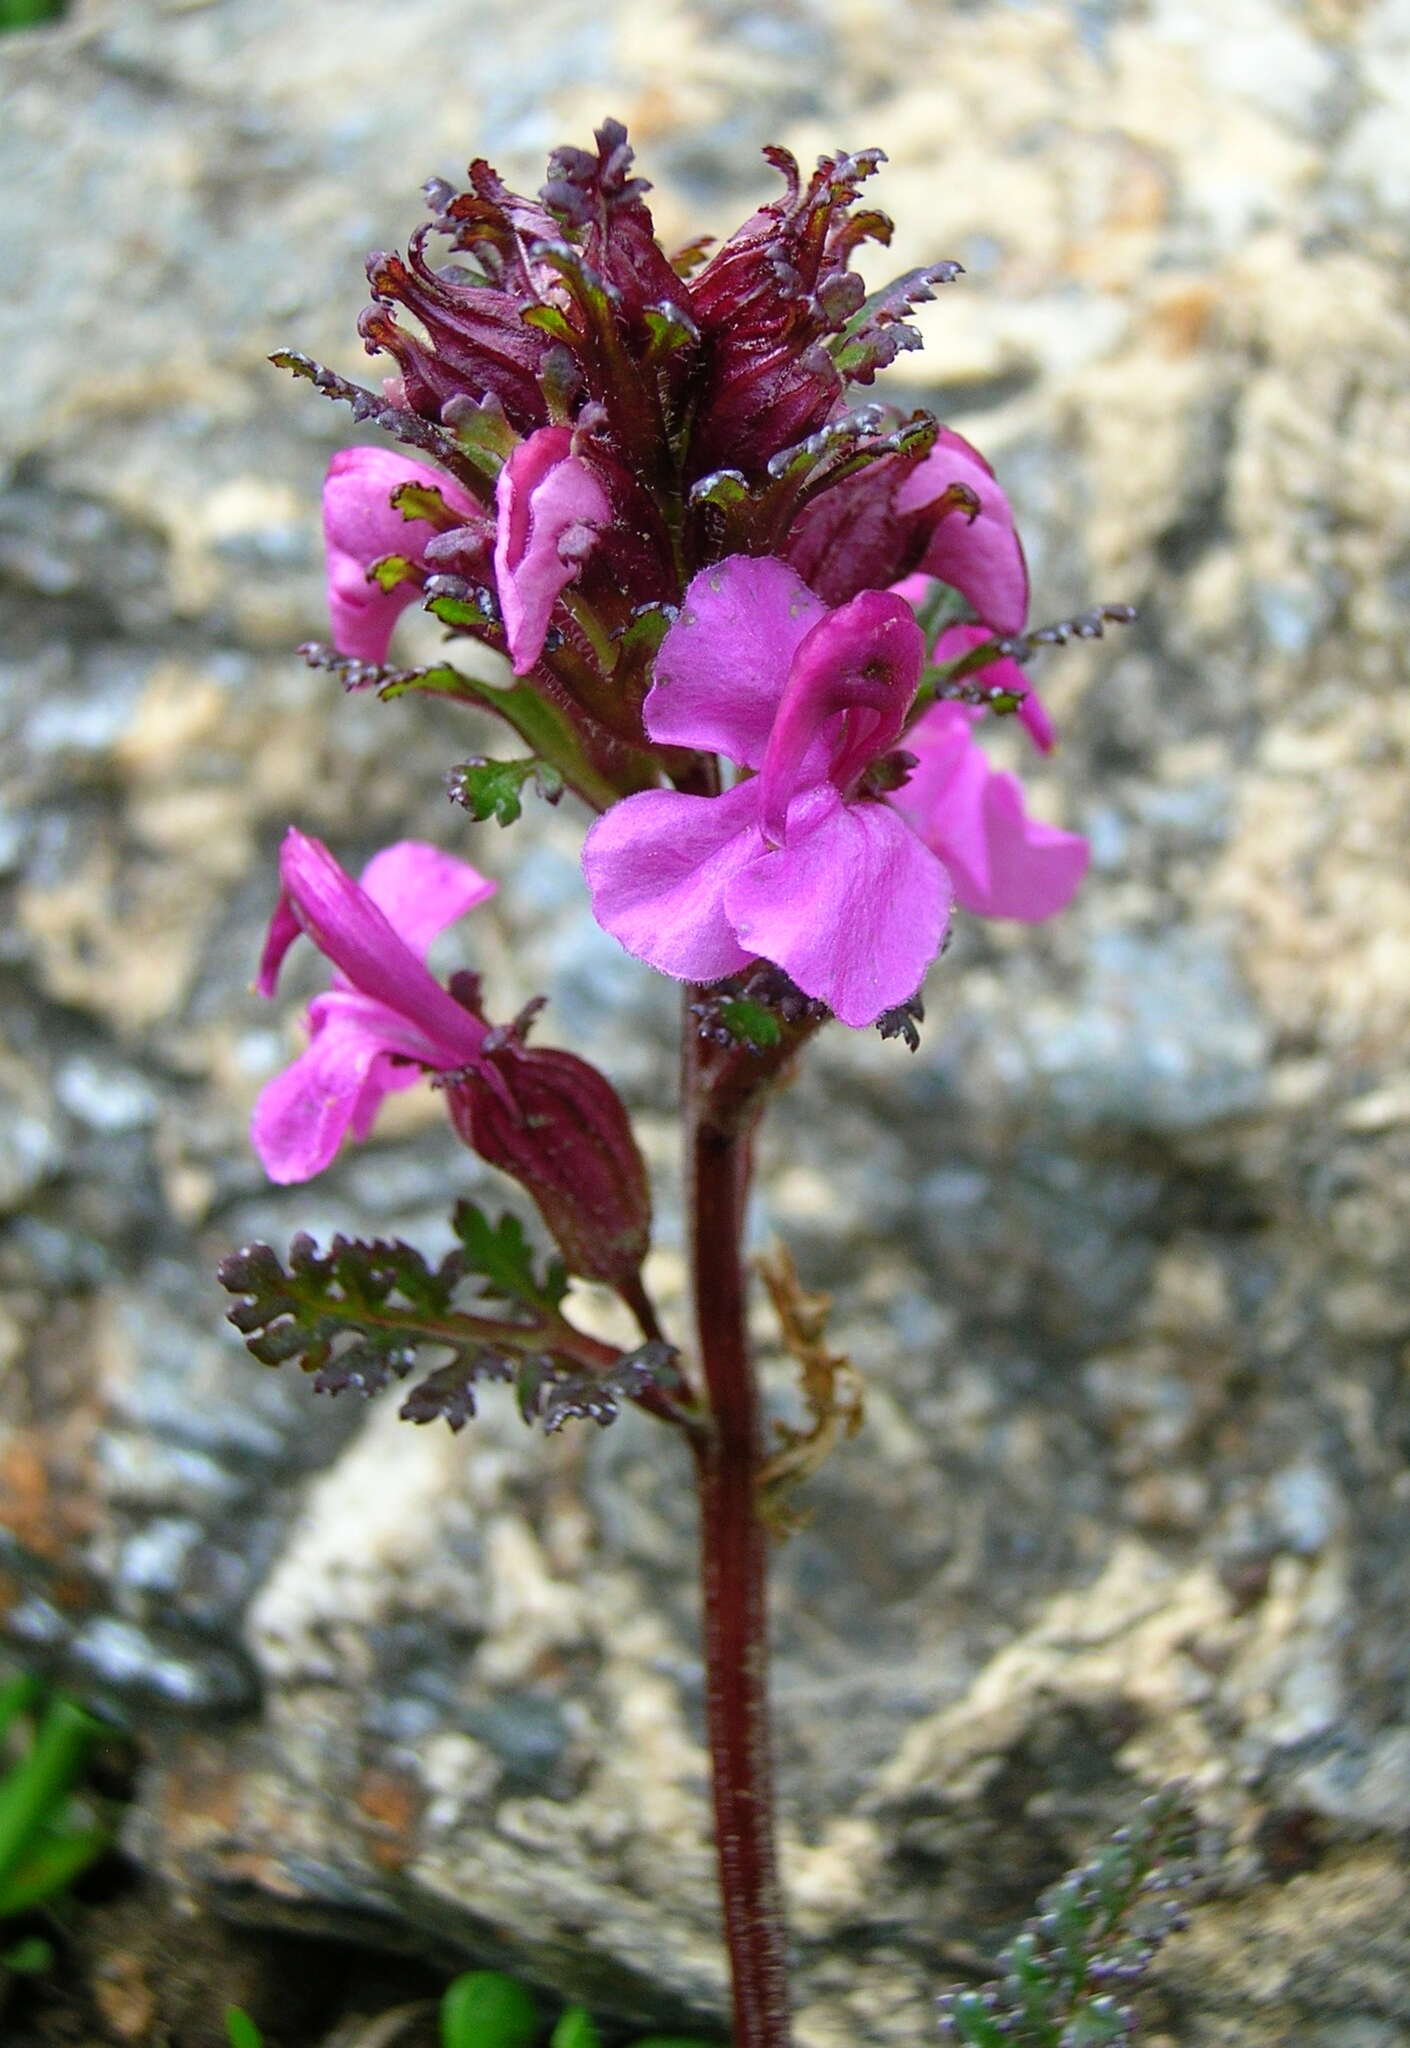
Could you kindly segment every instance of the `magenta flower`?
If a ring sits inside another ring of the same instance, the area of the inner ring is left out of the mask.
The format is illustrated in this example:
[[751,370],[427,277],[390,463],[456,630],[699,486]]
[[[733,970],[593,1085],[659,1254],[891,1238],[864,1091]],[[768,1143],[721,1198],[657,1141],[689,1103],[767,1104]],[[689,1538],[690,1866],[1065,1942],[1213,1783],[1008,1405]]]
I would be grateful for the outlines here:
[[522,1184],[537,1202],[571,1270],[619,1286],[637,1274],[649,1240],[650,1203],[645,1171],[624,1106],[605,1076],[572,1053],[524,1045],[521,1026],[493,1029],[481,1015],[473,976],[442,987],[424,966],[424,955],[439,932],[492,893],[496,886],[463,861],[420,842],[402,841],[376,854],[355,883],[322,843],[290,828],[281,847],[282,891],[270,924],[256,987],[271,997],[284,956],[303,933],[334,966],[334,986],[309,1005],[310,1046],[260,1093],[252,1118],[253,1145],[271,1180],[283,1184],[307,1180],[330,1165],[347,1133],[365,1138],[386,1095],[428,1076],[443,1077],[451,1123],[467,1145]]
[[541,655],[554,603],[577,574],[600,529],[610,523],[611,507],[605,490],[586,463],[572,452],[572,432],[565,426],[548,426],[535,431],[512,452],[499,475],[496,487],[497,528],[494,555],[496,584],[513,670],[520,675],[530,672]]
[[657,657],[656,680],[643,708],[647,731],[657,742],[717,751],[757,773],[716,798],[657,789],[629,797],[597,820],[584,845],[584,868],[598,921],[635,955],[674,977],[708,983],[766,957],[851,1026],[862,1026],[914,994],[945,933],[952,893],[946,870],[895,810],[866,793],[865,773],[901,736],[925,656],[922,636],[905,601],[875,590],[830,613],[790,568],[776,560],[734,557],[696,577]]
[[334,986],[309,1006],[310,1043],[306,1051],[263,1088],[251,1119],[253,1145],[272,1181],[284,1184],[310,1179],[330,1164],[347,1133],[365,1138],[385,1095],[413,1084],[425,1073],[453,1072],[478,1062],[488,1027],[450,995],[424,967],[425,951],[442,929],[493,893],[495,885],[467,864],[427,844],[403,840],[376,854],[355,883],[320,841],[289,828],[280,850],[281,894],[270,924],[256,986],[271,997],[284,956],[301,932],[334,966]]
[[405,483],[438,488],[450,510],[472,519],[478,509],[447,475],[380,448],[360,446],[339,451],[332,458],[324,485],[322,505],[327,565],[327,587],[334,642],[339,652],[372,663],[383,662],[397,618],[420,594],[416,583],[406,582],[384,590],[368,575],[373,562],[397,553],[424,565],[425,550],[438,531],[429,521],[405,518],[391,502],[392,493]]
[[[594,824],[584,847],[584,868],[598,921],[631,953],[675,978],[709,983],[766,957],[850,1026],[861,1027],[914,994],[945,936],[952,899],[977,914],[1036,921],[1066,904],[1086,868],[1086,841],[1027,817],[1017,779],[991,770],[972,730],[983,713],[953,704],[936,705],[905,731],[923,660],[923,641],[909,606],[894,593],[866,592],[831,612],[787,565],[771,558],[734,557],[694,579],[679,617],[662,642],[643,718],[653,741],[721,753],[752,774],[716,798],[657,789],[627,798]],[[911,780],[884,798],[868,787],[868,771],[900,742],[918,758]]]
[[991,768],[974,730],[986,715],[979,709],[944,701],[928,708],[905,735],[905,747],[918,759],[908,781],[888,799],[947,868],[959,907],[982,916],[1038,922],[1066,907],[1089,865],[1089,846],[1084,838],[1028,817],[1018,778]]

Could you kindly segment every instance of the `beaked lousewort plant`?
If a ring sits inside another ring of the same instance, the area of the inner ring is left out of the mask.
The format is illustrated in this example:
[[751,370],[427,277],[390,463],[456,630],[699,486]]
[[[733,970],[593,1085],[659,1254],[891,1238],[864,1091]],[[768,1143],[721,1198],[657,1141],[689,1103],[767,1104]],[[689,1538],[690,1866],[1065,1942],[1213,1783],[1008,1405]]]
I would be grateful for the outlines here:
[[[393,374],[366,388],[292,351],[273,358],[404,449],[357,445],[333,457],[323,497],[332,639],[302,651],[347,687],[391,700],[419,691],[497,714],[519,742],[509,758],[455,764],[449,790],[475,821],[514,822],[530,791],[553,803],[567,790],[592,814],[581,863],[593,916],[629,953],[683,984],[681,1101],[695,1341],[665,1332],[642,1275],[652,1220],[646,1174],[625,1107],[608,1078],[572,1051],[530,1041],[542,1000],[498,1023],[477,975],[437,980],[423,963],[432,939],[492,892],[467,862],[414,840],[386,847],[353,879],[326,847],[291,825],[258,986],[272,996],[284,954],[303,935],[332,965],[332,984],[309,1005],[307,1048],[258,1098],[252,1142],[273,1181],[308,1180],[369,1129],[387,1094],[429,1079],[461,1140],[531,1195],[557,1251],[537,1260],[517,1223],[459,1204],[453,1252],[434,1265],[400,1241],[245,1248],[223,1265],[234,1321],[263,1362],[299,1360],[322,1390],[374,1390],[418,1372],[401,1411],[412,1422],[466,1423],[483,1381],[512,1382],[526,1422],[607,1421],[632,1402],[678,1436],[698,1484],[709,1751],[736,2048],[783,2048],[791,2024],[766,1722],[766,1555],[783,1488],[859,1418],[853,1384],[782,1259],[768,1275],[813,1413],[808,1431],[767,1433],[747,1340],[742,1235],[754,1133],[772,1092],[829,1022],[918,1044],[921,985],[957,914],[1038,922],[1068,903],[1088,863],[1083,839],[1031,816],[1017,778],[988,764],[985,731],[1012,715],[1044,752],[1054,731],[1025,666],[1039,645],[1095,635],[1130,611],[1112,605],[1033,631],[1025,558],[1005,494],[983,455],[935,417],[849,397],[920,338],[908,315],[960,273],[943,261],[868,295],[851,261],[891,224],[857,200],[881,153],[824,157],[806,180],[787,151],[764,152],[784,187],[720,245],[662,252],[622,128],[607,122],[590,150],[557,150],[538,198],[515,195],[478,159],[461,189],[436,179],[406,254],[374,254],[360,334]],[[472,661],[407,668],[387,662],[397,616],[419,603]],[[575,1276],[615,1289],[642,1338],[626,1350],[582,1329],[567,1300]]]

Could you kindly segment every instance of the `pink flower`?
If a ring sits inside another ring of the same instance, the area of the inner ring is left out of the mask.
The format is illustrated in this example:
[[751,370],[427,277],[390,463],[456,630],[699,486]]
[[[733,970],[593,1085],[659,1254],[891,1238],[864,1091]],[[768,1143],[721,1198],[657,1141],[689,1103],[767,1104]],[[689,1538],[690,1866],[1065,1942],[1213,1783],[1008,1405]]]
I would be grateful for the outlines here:
[[924,642],[908,605],[886,592],[865,592],[831,613],[781,561],[734,557],[696,577],[657,657],[656,680],[643,708],[647,732],[657,742],[717,751],[757,773],[715,798],[654,789],[625,799],[596,822],[585,843],[584,866],[597,920],[636,956],[676,978],[708,982],[737,971],[761,955],[783,968],[806,994],[826,1002],[845,1023],[860,1027],[914,994],[946,931],[952,891],[945,869],[898,813],[863,789],[866,770],[899,741],[922,669]]
[[[923,661],[923,641],[909,606],[894,593],[865,592],[831,611],[785,563],[735,556],[696,577],[661,647],[643,719],[655,742],[719,753],[753,773],[716,798],[659,789],[628,797],[594,823],[584,847],[584,866],[596,918],[629,952],[675,978],[706,982],[737,972],[761,956],[783,968],[805,994],[826,1002],[844,1023],[860,1028],[915,993],[946,932],[952,899],[977,914],[1038,920],[1066,904],[1086,867],[1085,841],[1028,818],[1016,778],[992,771],[972,733],[983,712],[937,704],[905,731]],[[866,788],[868,769],[899,744],[919,757],[911,780],[884,800]]]
[[547,426],[535,431],[513,451],[500,473],[496,485],[497,528],[494,555],[496,586],[514,673],[522,675],[531,671],[541,655],[553,607],[563,590],[574,580],[600,529],[609,523],[612,512],[605,490],[586,463],[572,452],[572,432],[565,426]]
[[327,567],[327,588],[334,643],[339,652],[373,664],[384,661],[396,619],[420,594],[416,583],[406,582],[385,591],[368,577],[371,564],[388,555],[401,554],[418,563],[437,530],[429,521],[405,518],[391,503],[392,492],[406,483],[439,488],[449,509],[471,519],[477,512],[473,502],[445,474],[380,448],[357,446],[334,454],[324,484],[322,505]]
[[329,1166],[348,1131],[365,1138],[385,1095],[413,1084],[427,1072],[452,1072],[478,1063],[488,1027],[440,986],[424,965],[425,951],[441,930],[491,894],[496,886],[463,861],[417,841],[401,841],[376,854],[355,883],[322,843],[290,827],[280,848],[281,894],[270,924],[256,987],[271,997],[284,956],[302,932],[335,967],[333,987],[309,1006],[310,1045],[259,1096],[252,1118],[252,1142],[271,1180],[283,1184],[307,1180]]
[[1086,839],[1028,817],[1017,777],[992,769],[973,731],[986,715],[978,709],[944,701],[931,706],[905,734],[905,747],[918,758],[907,784],[893,792],[889,800],[948,869],[958,906],[977,915],[1038,922],[1066,907],[1088,866],[1089,848]]
[[[1026,623],[1029,593],[1027,568],[1009,504],[985,458],[958,433],[942,427],[933,450],[914,467],[897,490],[895,502],[899,514],[920,513],[934,517],[918,568],[961,592],[979,619],[999,633],[1018,634]],[[964,493],[979,504],[977,514],[963,503]]]
[[468,1146],[522,1184],[536,1201],[571,1270],[619,1286],[637,1274],[649,1240],[650,1203],[645,1171],[624,1106],[606,1077],[570,1052],[524,1045],[522,1025],[493,1029],[480,1014],[473,976],[444,989],[424,966],[425,952],[440,931],[492,893],[495,886],[467,864],[422,842],[402,841],[376,854],[355,883],[322,843],[290,828],[281,847],[282,890],[269,927],[256,988],[271,997],[285,953],[305,933],[334,967],[334,986],[309,1005],[309,1048],[262,1090],[252,1117],[253,1145],[272,1181],[283,1184],[307,1180],[331,1164],[345,1136],[366,1137],[384,1097],[429,1075],[447,1077],[444,1092],[453,1127]]

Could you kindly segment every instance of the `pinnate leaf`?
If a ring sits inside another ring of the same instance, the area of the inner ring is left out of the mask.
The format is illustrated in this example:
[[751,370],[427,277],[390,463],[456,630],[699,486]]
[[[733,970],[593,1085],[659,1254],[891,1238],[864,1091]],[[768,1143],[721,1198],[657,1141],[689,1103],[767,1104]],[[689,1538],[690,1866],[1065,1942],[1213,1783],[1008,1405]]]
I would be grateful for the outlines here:
[[989,1985],[941,1998],[940,2040],[970,2048],[1110,2048],[1134,2039],[1135,2014],[1124,1996],[1142,1980],[1161,1941],[1183,1923],[1179,1898],[1196,1874],[1193,1814],[1177,1789],[1168,1789],[1146,1800],[1136,1821],[1040,1898],[1040,1913],[997,1958],[1001,1975]]

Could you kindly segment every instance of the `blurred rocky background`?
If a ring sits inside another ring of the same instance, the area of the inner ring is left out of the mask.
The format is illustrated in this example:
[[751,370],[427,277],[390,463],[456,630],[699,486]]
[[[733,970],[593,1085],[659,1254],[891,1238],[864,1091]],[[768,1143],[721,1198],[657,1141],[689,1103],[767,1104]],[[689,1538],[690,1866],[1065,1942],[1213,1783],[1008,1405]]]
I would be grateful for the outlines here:
[[[1180,2048],[1388,2048],[1410,2041],[1410,1625],[1406,1611],[1410,1169],[1410,879],[1408,868],[1410,17],[1403,0],[923,0],[205,0],[92,0],[59,24],[0,40],[0,214],[9,283],[0,308],[0,887],[0,1446],[0,1612],[19,1654],[122,1709],[148,1745],[127,1845],[195,1953],[218,1922],[449,1961],[484,1958],[625,2018],[718,2021],[722,1989],[704,1798],[689,1489],[680,1455],[639,1419],[545,1444],[494,1398],[459,1440],[259,1369],[224,1327],[213,1265],[237,1241],[342,1227],[441,1241],[454,1194],[501,1198],[418,1093],[309,1190],[270,1191],[244,1139],[253,1093],[298,1042],[296,1001],[265,1009],[247,991],[286,821],[323,834],[349,865],[407,832],[458,846],[504,881],[464,934],[499,1014],[546,989],[552,1037],[600,1059],[641,1111],[663,1218],[656,1282],[679,1312],[670,996],[588,922],[574,864],[580,820],[538,809],[504,834],[449,809],[443,772],[487,735],[436,708],[346,701],[292,651],[322,629],[317,486],[349,421],[263,360],[290,343],[360,375],[361,257],[406,238],[420,180],[482,153],[532,187],[547,149],[614,113],[631,125],[667,244],[732,225],[774,186],[757,149],[882,145],[897,240],[872,277],[944,255],[965,263],[890,392],[936,406],[996,460],[1030,538],[1039,619],[1099,598],[1135,600],[1139,624],[1044,671],[1066,743],[1037,786],[1048,814],[1092,834],[1096,869],[1074,912],[1039,934],[968,925],[932,978],[922,1052],[832,1031],[772,1124],[756,1228],[788,1238],[869,1386],[868,1427],[811,1486],[812,1522],[778,1551],[778,1722],[805,2048],[924,2042],[935,1989],[971,1978],[1043,1886],[1162,1779],[1186,1777],[1210,1829],[1218,1881],[1158,1971],[1146,2039]],[[178,2016],[169,1962],[100,2006],[108,2040],[216,2040],[220,1972],[203,1964]],[[261,2019],[291,2044],[290,1963]]]

